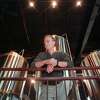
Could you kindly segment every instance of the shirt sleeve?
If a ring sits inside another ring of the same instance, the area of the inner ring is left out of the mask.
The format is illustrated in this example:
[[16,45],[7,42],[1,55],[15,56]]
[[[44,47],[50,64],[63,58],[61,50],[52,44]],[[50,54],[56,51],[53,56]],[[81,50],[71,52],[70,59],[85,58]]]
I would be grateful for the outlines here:
[[68,63],[68,67],[72,67],[73,65],[72,61],[70,59],[69,55],[67,53],[63,53],[62,55],[63,57],[63,61],[66,61]]
[[43,60],[44,54],[42,51],[41,54],[40,52],[32,62],[31,65],[31,67],[35,67],[35,62],[37,62]]

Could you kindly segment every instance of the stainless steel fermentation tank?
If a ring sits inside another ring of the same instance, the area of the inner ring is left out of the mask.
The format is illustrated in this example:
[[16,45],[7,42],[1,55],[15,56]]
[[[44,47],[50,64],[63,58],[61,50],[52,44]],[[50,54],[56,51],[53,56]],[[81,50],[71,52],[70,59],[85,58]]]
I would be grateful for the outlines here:
[[[100,100],[100,80],[83,80],[83,81],[86,86],[88,91],[88,95],[90,98],[90,100]],[[88,66],[92,67],[96,67],[96,66],[100,67],[100,51],[95,51],[93,52],[92,52],[85,57],[81,63],[81,66],[83,66],[90,67]],[[82,73],[83,76],[100,76],[100,69],[95,69],[97,70],[83,70]]]
[[[22,99],[23,91],[25,83],[25,81],[19,81],[9,80],[11,81],[5,80],[0,80],[0,100],[20,100]],[[24,57],[15,52],[12,51],[0,57],[0,66],[4,68],[19,68],[28,67],[28,63],[27,62],[24,58]],[[22,72],[20,71],[1,71],[0,73],[0,77],[3,78],[14,78],[27,77],[27,71]]]

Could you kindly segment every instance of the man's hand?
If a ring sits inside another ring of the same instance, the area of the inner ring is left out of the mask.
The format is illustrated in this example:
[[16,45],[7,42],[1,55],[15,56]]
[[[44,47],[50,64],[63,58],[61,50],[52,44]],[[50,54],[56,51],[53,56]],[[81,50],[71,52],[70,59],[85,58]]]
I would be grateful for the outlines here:
[[53,72],[54,68],[54,66],[57,66],[57,60],[53,58],[52,58],[48,60],[47,65],[48,63],[47,68],[47,72],[49,73]]
[[48,65],[47,68],[47,72],[49,73],[53,72],[54,68],[52,65]]
[[68,63],[67,65],[67,62],[59,61],[58,64],[59,67],[67,67]]
[[48,64],[53,66],[53,67],[57,65],[57,60],[53,58],[51,58],[50,60],[49,58]]

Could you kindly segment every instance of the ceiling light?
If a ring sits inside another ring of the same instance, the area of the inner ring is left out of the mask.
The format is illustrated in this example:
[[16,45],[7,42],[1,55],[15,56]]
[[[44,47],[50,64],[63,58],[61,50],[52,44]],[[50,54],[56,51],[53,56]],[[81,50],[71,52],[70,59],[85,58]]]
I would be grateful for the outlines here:
[[83,1],[79,0],[77,1],[76,2],[76,7],[81,7],[82,6],[82,2]]
[[35,8],[35,2],[33,1],[29,1],[29,7],[31,7]]
[[56,0],[52,0],[51,3],[52,8],[56,8],[58,4]]

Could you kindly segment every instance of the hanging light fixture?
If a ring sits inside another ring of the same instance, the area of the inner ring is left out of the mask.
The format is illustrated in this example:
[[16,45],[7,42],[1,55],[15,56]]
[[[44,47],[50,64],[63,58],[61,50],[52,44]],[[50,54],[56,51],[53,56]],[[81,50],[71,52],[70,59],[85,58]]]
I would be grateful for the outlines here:
[[52,0],[51,2],[51,6],[52,8],[56,8],[58,5],[58,4],[57,0]]
[[31,0],[33,1],[29,1],[29,7],[35,8],[35,1]]
[[76,3],[76,7],[81,7],[82,5],[82,0],[77,0]]

